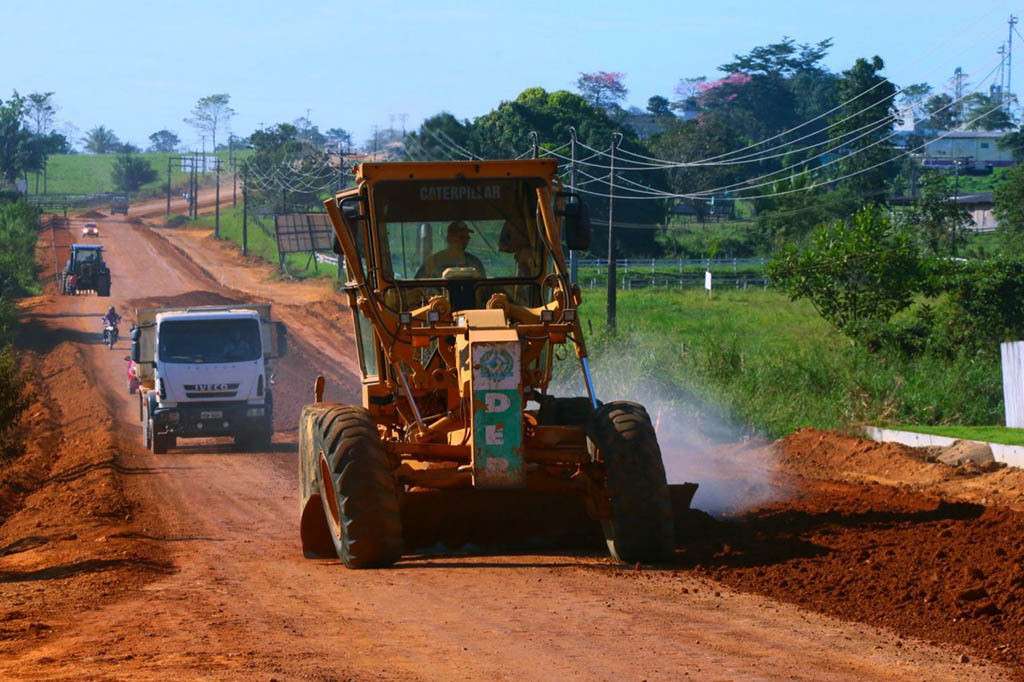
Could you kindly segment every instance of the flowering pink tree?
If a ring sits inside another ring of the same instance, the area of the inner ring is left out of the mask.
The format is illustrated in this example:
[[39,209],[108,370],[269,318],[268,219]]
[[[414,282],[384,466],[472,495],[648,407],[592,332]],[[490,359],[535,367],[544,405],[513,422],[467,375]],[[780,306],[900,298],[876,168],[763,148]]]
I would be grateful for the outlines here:
[[617,104],[624,100],[628,92],[623,82],[625,73],[597,71],[599,72],[585,73],[581,72],[577,84],[578,89],[582,96],[595,107],[606,108]]
[[731,94],[726,95],[726,102],[736,98],[735,89],[747,84],[752,80],[751,76],[745,73],[739,72],[734,72],[723,78],[713,81],[700,83],[697,87],[698,96],[702,98],[706,97],[715,89],[722,88]]

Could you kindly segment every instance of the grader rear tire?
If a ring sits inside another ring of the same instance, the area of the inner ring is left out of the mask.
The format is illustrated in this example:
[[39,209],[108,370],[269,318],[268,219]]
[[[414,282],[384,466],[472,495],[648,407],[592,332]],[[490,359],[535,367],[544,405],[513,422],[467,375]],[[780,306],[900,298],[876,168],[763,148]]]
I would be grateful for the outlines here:
[[674,549],[674,528],[670,495],[663,463],[653,426],[645,409],[639,404],[621,401],[604,404],[596,411],[587,426],[588,447],[604,463],[611,509],[610,518],[602,521],[607,544],[612,557],[625,563],[662,561],[671,557]]
[[337,555],[349,569],[389,567],[400,558],[403,550],[398,491],[391,462],[381,445],[378,431],[371,415],[364,408],[345,405],[326,411],[318,418],[314,438],[315,451],[318,459],[318,479],[324,512]]

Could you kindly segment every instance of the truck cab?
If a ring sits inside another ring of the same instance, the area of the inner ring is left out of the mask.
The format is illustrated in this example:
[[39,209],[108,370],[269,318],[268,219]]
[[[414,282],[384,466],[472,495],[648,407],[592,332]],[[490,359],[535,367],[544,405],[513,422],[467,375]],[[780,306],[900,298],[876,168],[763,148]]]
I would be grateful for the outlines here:
[[271,359],[276,353],[271,321],[269,304],[233,307],[210,306],[182,309],[137,310],[138,327],[132,332],[132,359],[136,362],[140,388],[140,415],[145,445],[158,454],[175,446],[178,438],[229,436],[242,446],[252,449],[267,449],[273,433],[273,399],[271,387]]

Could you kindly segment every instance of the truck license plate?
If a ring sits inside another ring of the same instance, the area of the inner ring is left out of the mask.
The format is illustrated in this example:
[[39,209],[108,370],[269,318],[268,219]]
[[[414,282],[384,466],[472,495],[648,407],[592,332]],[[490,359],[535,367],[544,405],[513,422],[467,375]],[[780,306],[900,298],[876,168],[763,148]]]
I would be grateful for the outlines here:
[[200,415],[202,419],[218,419],[222,417],[222,411],[217,410],[215,411],[202,411]]

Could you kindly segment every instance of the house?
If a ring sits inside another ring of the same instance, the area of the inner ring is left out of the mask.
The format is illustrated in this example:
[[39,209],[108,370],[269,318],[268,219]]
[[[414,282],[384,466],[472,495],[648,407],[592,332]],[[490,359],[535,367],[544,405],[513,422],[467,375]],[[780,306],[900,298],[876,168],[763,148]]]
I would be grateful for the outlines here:
[[953,199],[968,211],[973,219],[976,232],[986,232],[996,230],[997,222],[992,212],[994,205],[993,192],[981,192],[979,193],[961,194]]
[[988,170],[995,167],[1014,165],[1012,151],[1001,149],[996,142],[1006,133],[999,131],[955,131],[941,134],[945,136],[926,142],[921,159],[924,168],[953,168],[959,163],[961,169]]

